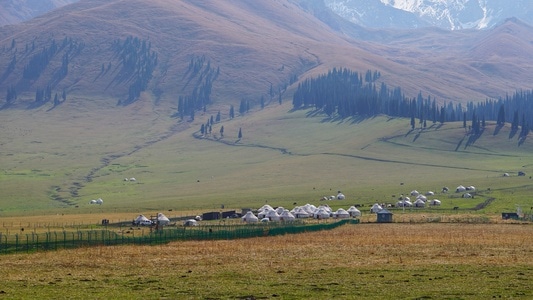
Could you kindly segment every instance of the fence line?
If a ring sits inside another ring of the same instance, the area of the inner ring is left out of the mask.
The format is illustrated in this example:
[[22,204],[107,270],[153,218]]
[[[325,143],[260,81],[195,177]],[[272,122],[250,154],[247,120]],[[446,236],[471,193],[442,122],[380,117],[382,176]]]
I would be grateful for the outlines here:
[[0,254],[41,251],[93,246],[122,245],[152,245],[168,243],[172,241],[237,239],[246,238],[300,233],[333,229],[346,224],[359,224],[359,219],[346,219],[331,223],[308,224],[301,222],[264,223],[240,225],[235,224],[227,225],[207,225],[192,227],[168,227],[158,230],[131,230],[118,232],[105,228],[97,230],[51,231],[42,233],[12,234],[4,234],[0,232]]

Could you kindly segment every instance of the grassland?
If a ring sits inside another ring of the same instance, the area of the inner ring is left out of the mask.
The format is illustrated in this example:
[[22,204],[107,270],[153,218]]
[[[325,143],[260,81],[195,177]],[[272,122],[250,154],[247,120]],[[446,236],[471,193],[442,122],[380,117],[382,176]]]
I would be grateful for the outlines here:
[[[333,195],[340,189],[348,197],[346,202],[330,204],[341,206],[357,204],[394,203],[399,195],[408,193],[412,190],[440,192],[443,186],[474,185],[477,189],[476,199],[463,200],[458,194],[437,194],[445,210],[457,206],[469,210],[490,199],[492,204],[479,212],[499,213],[503,210],[515,210],[515,205],[533,206],[528,196],[533,184],[529,176],[517,177],[517,171],[533,174],[531,143],[527,140],[523,145],[511,137],[508,126],[497,130],[490,123],[481,137],[473,142],[459,123],[447,123],[441,126],[432,125],[428,128],[411,130],[407,120],[382,117],[358,120],[332,120],[312,115],[312,111],[290,112],[290,105],[271,105],[260,111],[215,124],[212,135],[202,138],[194,137],[202,123],[209,118],[210,113],[198,116],[194,122],[180,122],[169,117],[168,108],[154,106],[148,97],[126,109],[107,106],[99,99],[80,98],[67,103],[69,115],[57,110],[2,112],[2,158],[0,216],[5,217],[25,215],[80,215],[124,213],[153,213],[159,211],[182,211],[219,209],[223,205],[228,208],[259,207],[266,203],[276,206],[291,207],[295,204],[315,203],[324,196]],[[88,205],[89,199],[104,198],[103,206]],[[220,126],[225,126],[225,137],[217,136]],[[244,137],[238,141],[237,134],[241,127]],[[136,182],[127,182],[122,179],[136,177]],[[513,176],[504,178],[503,172],[508,172]]]
[[102,247],[4,256],[0,256],[0,292],[11,299],[24,299],[38,297],[42,299],[68,298],[73,299],[139,299],[150,297],[165,299],[429,299],[485,299],[498,298],[529,299],[533,296],[530,286],[530,279],[533,274],[532,252],[533,246],[528,239],[533,233],[533,227],[529,225],[493,224],[398,224],[381,225],[364,223],[359,225],[346,225],[332,231],[227,241],[181,242],[158,246]]
[[[527,280],[532,275],[530,235],[532,226],[497,222],[502,211],[515,211],[518,204],[528,214],[532,206],[532,146],[529,140],[519,145],[507,126],[497,129],[490,123],[481,137],[472,141],[459,122],[411,130],[408,120],[379,117],[357,120],[333,120],[309,111],[290,111],[290,104],[269,105],[265,109],[216,124],[213,133],[225,126],[225,136],[197,136],[200,124],[219,110],[226,111],[227,107],[217,107],[192,122],[183,122],[169,117],[170,108],[152,105],[154,99],[144,98],[130,107],[117,109],[96,98],[77,98],[64,104],[69,114],[61,110],[0,111],[2,120],[0,134],[2,159],[0,213],[3,234],[36,231],[74,229],[81,224],[93,226],[105,218],[114,222],[131,220],[140,213],[149,215],[162,211],[173,217],[221,209],[257,208],[266,203],[289,208],[307,203],[322,204],[319,199],[342,190],[347,200],[326,202],[334,208],[356,204],[395,203],[398,197],[415,189],[421,192],[432,190],[443,203],[441,207],[421,209],[394,210],[395,224],[377,225],[372,215],[364,213],[361,225],[346,226],[333,231],[234,241],[181,242],[158,246],[110,247],[0,256],[0,292],[13,299],[34,298],[141,298],[155,295],[160,298],[204,299],[267,298],[371,299],[416,298],[483,299],[494,297],[531,298]],[[452,191],[460,184],[476,186],[475,199],[464,199]],[[470,217],[490,220],[489,224],[457,224]],[[104,198],[104,205],[88,205],[89,199]],[[440,193],[443,186],[451,187],[452,193]],[[237,139],[238,128],[243,129],[243,139]],[[515,176],[520,170],[529,176]],[[122,179],[136,177],[135,183]],[[439,220],[451,223],[425,223]]]

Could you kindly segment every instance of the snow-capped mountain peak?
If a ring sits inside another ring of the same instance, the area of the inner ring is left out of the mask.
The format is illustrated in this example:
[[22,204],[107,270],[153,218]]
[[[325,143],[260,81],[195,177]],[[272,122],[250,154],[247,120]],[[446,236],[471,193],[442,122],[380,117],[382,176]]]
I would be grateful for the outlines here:
[[[533,24],[533,1],[528,0],[403,0],[324,0],[327,6],[337,13],[353,22],[369,27],[410,28],[425,26],[435,26],[452,30],[465,29],[483,29],[492,27],[510,17],[516,17],[528,23]],[[372,22],[380,19],[385,19],[389,22]],[[369,19],[369,13],[375,16]]]

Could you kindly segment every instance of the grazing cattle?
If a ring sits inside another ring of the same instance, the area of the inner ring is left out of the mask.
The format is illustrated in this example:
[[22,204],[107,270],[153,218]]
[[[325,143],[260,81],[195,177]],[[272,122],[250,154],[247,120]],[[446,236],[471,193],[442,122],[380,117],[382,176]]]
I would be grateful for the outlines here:
[[511,175],[508,173],[504,173],[503,175],[504,177],[508,177]]
[[458,210],[459,208],[460,207],[457,206],[453,207],[453,210]]
[[462,195],[462,198],[473,198],[472,194],[468,193],[466,193]]
[[525,176],[526,174],[524,172],[520,171],[518,172],[518,176]]
[[442,193],[447,193],[449,190],[449,188],[447,187],[443,187],[442,189]]

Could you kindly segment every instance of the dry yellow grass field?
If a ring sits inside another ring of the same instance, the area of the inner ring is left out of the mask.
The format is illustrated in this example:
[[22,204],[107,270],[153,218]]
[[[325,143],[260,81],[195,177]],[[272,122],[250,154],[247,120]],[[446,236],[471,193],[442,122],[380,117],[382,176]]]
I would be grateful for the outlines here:
[[469,299],[514,298],[530,299],[533,295],[529,285],[533,270],[533,244],[530,240],[533,235],[533,227],[529,224],[484,224],[432,223],[390,224],[363,223],[359,225],[347,225],[334,230],[302,234],[237,240],[177,242],[158,246],[134,246],[89,248],[0,256],[0,289],[3,296],[15,299],[39,297],[45,299],[69,298],[74,299],[138,299],[147,297],[165,299],[404,299]]

